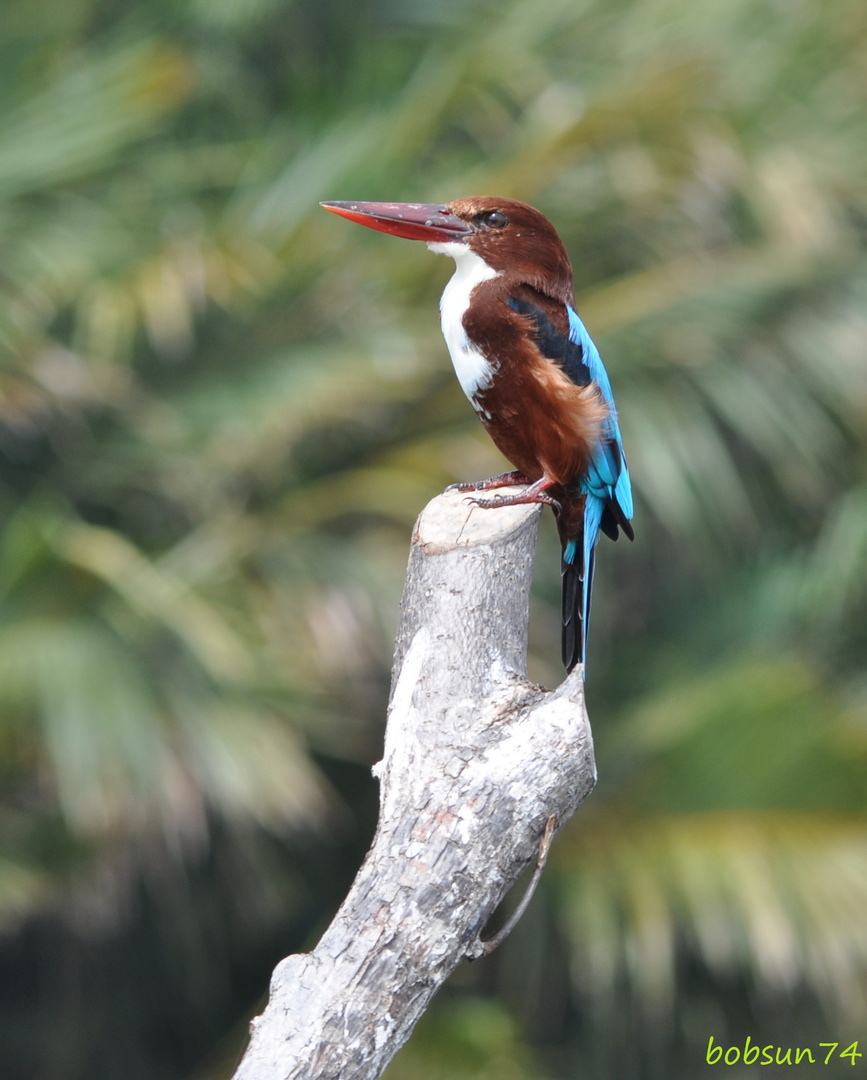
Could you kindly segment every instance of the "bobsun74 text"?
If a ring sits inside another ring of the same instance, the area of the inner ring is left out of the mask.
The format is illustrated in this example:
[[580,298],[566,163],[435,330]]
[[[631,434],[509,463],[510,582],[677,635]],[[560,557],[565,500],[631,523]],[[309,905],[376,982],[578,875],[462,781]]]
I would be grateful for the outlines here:
[[742,1049],[740,1045],[725,1046],[715,1042],[714,1037],[710,1035],[706,1057],[707,1064],[712,1065],[722,1064],[731,1066],[740,1063],[748,1065],[779,1065],[828,1064],[837,1059],[848,1059],[853,1067],[863,1055],[858,1050],[857,1040],[842,1050],[840,1042],[820,1042],[816,1048],[806,1047],[783,1047],[770,1044],[763,1046],[753,1042],[748,1035]]

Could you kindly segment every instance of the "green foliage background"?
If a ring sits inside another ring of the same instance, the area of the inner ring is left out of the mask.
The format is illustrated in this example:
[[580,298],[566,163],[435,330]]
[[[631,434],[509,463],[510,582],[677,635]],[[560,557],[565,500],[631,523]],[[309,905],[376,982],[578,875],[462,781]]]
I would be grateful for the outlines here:
[[[867,457],[867,8],[858,0],[475,0],[324,0],[306,5],[269,0],[4,0],[0,16],[0,1054],[11,1078],[227,1077],[278,957],[313,944],[343,894],[372,832],[376,793],[367,769],[377,757],[409,528],[421,506],[448,482],[491,474],[502,466],[451,376],[435,306],[450,267],[423,251],[326,217],[316,206],[324,197],[437,201],[492,191],[534,202],[555,221],[573,258],[579,308],[612,373],[638,501],[635,544],[601,549],[587,685],[601,784],[556,846],[538,898],[507,946],[487,962],[460,970],[388,1072],[389,1078],[686,1077],[703,1074],[707,1040],[802,1045],[867,1038]],[[529,670],[540,682],[558,682],[556,544],[547,521],[538,560]]]

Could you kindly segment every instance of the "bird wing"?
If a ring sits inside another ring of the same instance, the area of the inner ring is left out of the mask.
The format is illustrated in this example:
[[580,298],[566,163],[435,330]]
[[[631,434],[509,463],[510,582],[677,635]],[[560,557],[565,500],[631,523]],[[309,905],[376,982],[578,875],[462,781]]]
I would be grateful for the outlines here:
[[601,500],[603,505],[599,526],[611,539],[617,540],[619,526],[631,541],[634,537],[631,521],[634,512],[631,485],[612,391],[608,375],[597,349],[576,312],[568,306],[570,341],[581,347],[583,361],[600,391],[609,411],[603,426],[603,436],[594,454],[586,475],[582,482],[582,490],[587,494]]
[[529,316],[534,322],[534,338],[542,355],[558,365],[574,384],[583,387],[595,382],[608,408],[600,440],[595,449],[585,474],[577,479],[577,490],[584,498],[580,522],[576,520],[565,502],[557,520],[563,548],[561,567],[563,582],[562,640],[563,662],[569,672],[579,662],[584,662],[589,619],[596,542],[600,530],[615,541],[621,528],[631,541],[635,536],[631,525],[633,502],[630,482],[613,395],[608,375],[597,349],[576,312],[568,305],[568,337],[559,331],[540,305],[522,294],[506,297],[506,303],[518,313]]

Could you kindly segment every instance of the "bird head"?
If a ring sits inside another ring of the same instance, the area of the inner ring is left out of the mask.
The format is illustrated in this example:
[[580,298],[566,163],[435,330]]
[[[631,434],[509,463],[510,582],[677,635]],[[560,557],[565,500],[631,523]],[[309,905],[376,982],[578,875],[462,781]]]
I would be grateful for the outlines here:
[[455,200],[446,205],[356,202],[322,202],[324,208],[359,224],[400,237],[424,241],[435,252],[451,255],[458,262],[469,253],[476,255],[498,274],[525,284],[565,304],[574,303],[571,265],[564,247],[553,226],[542,213],[525,203],[498,196],[473,196]]

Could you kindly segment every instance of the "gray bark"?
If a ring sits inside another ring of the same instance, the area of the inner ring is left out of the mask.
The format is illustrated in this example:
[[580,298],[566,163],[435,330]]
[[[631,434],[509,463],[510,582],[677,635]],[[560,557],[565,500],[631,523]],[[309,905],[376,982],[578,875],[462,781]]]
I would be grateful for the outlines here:
[[420,516],[414,531],[398,635],[383,759],[374,769],[381,782],[380,817],[375,840],[342,907],[312,953],[287,957],[274,970],[268,1007],[252,1024],[252,1040],[234,1080],[287,1080],[291,1078],[366,1080],[380,1076],[446,978],[463,959],[482,955],[482,927],[520,874],[536,858],[550,818],[559,829],[593,788],[595,777],[592,741],[584,707],[582,671],[578,668],[552,693],[531,684],[525,678],[529,594],[540,507],[476,508],[452,491],[433,500]]

